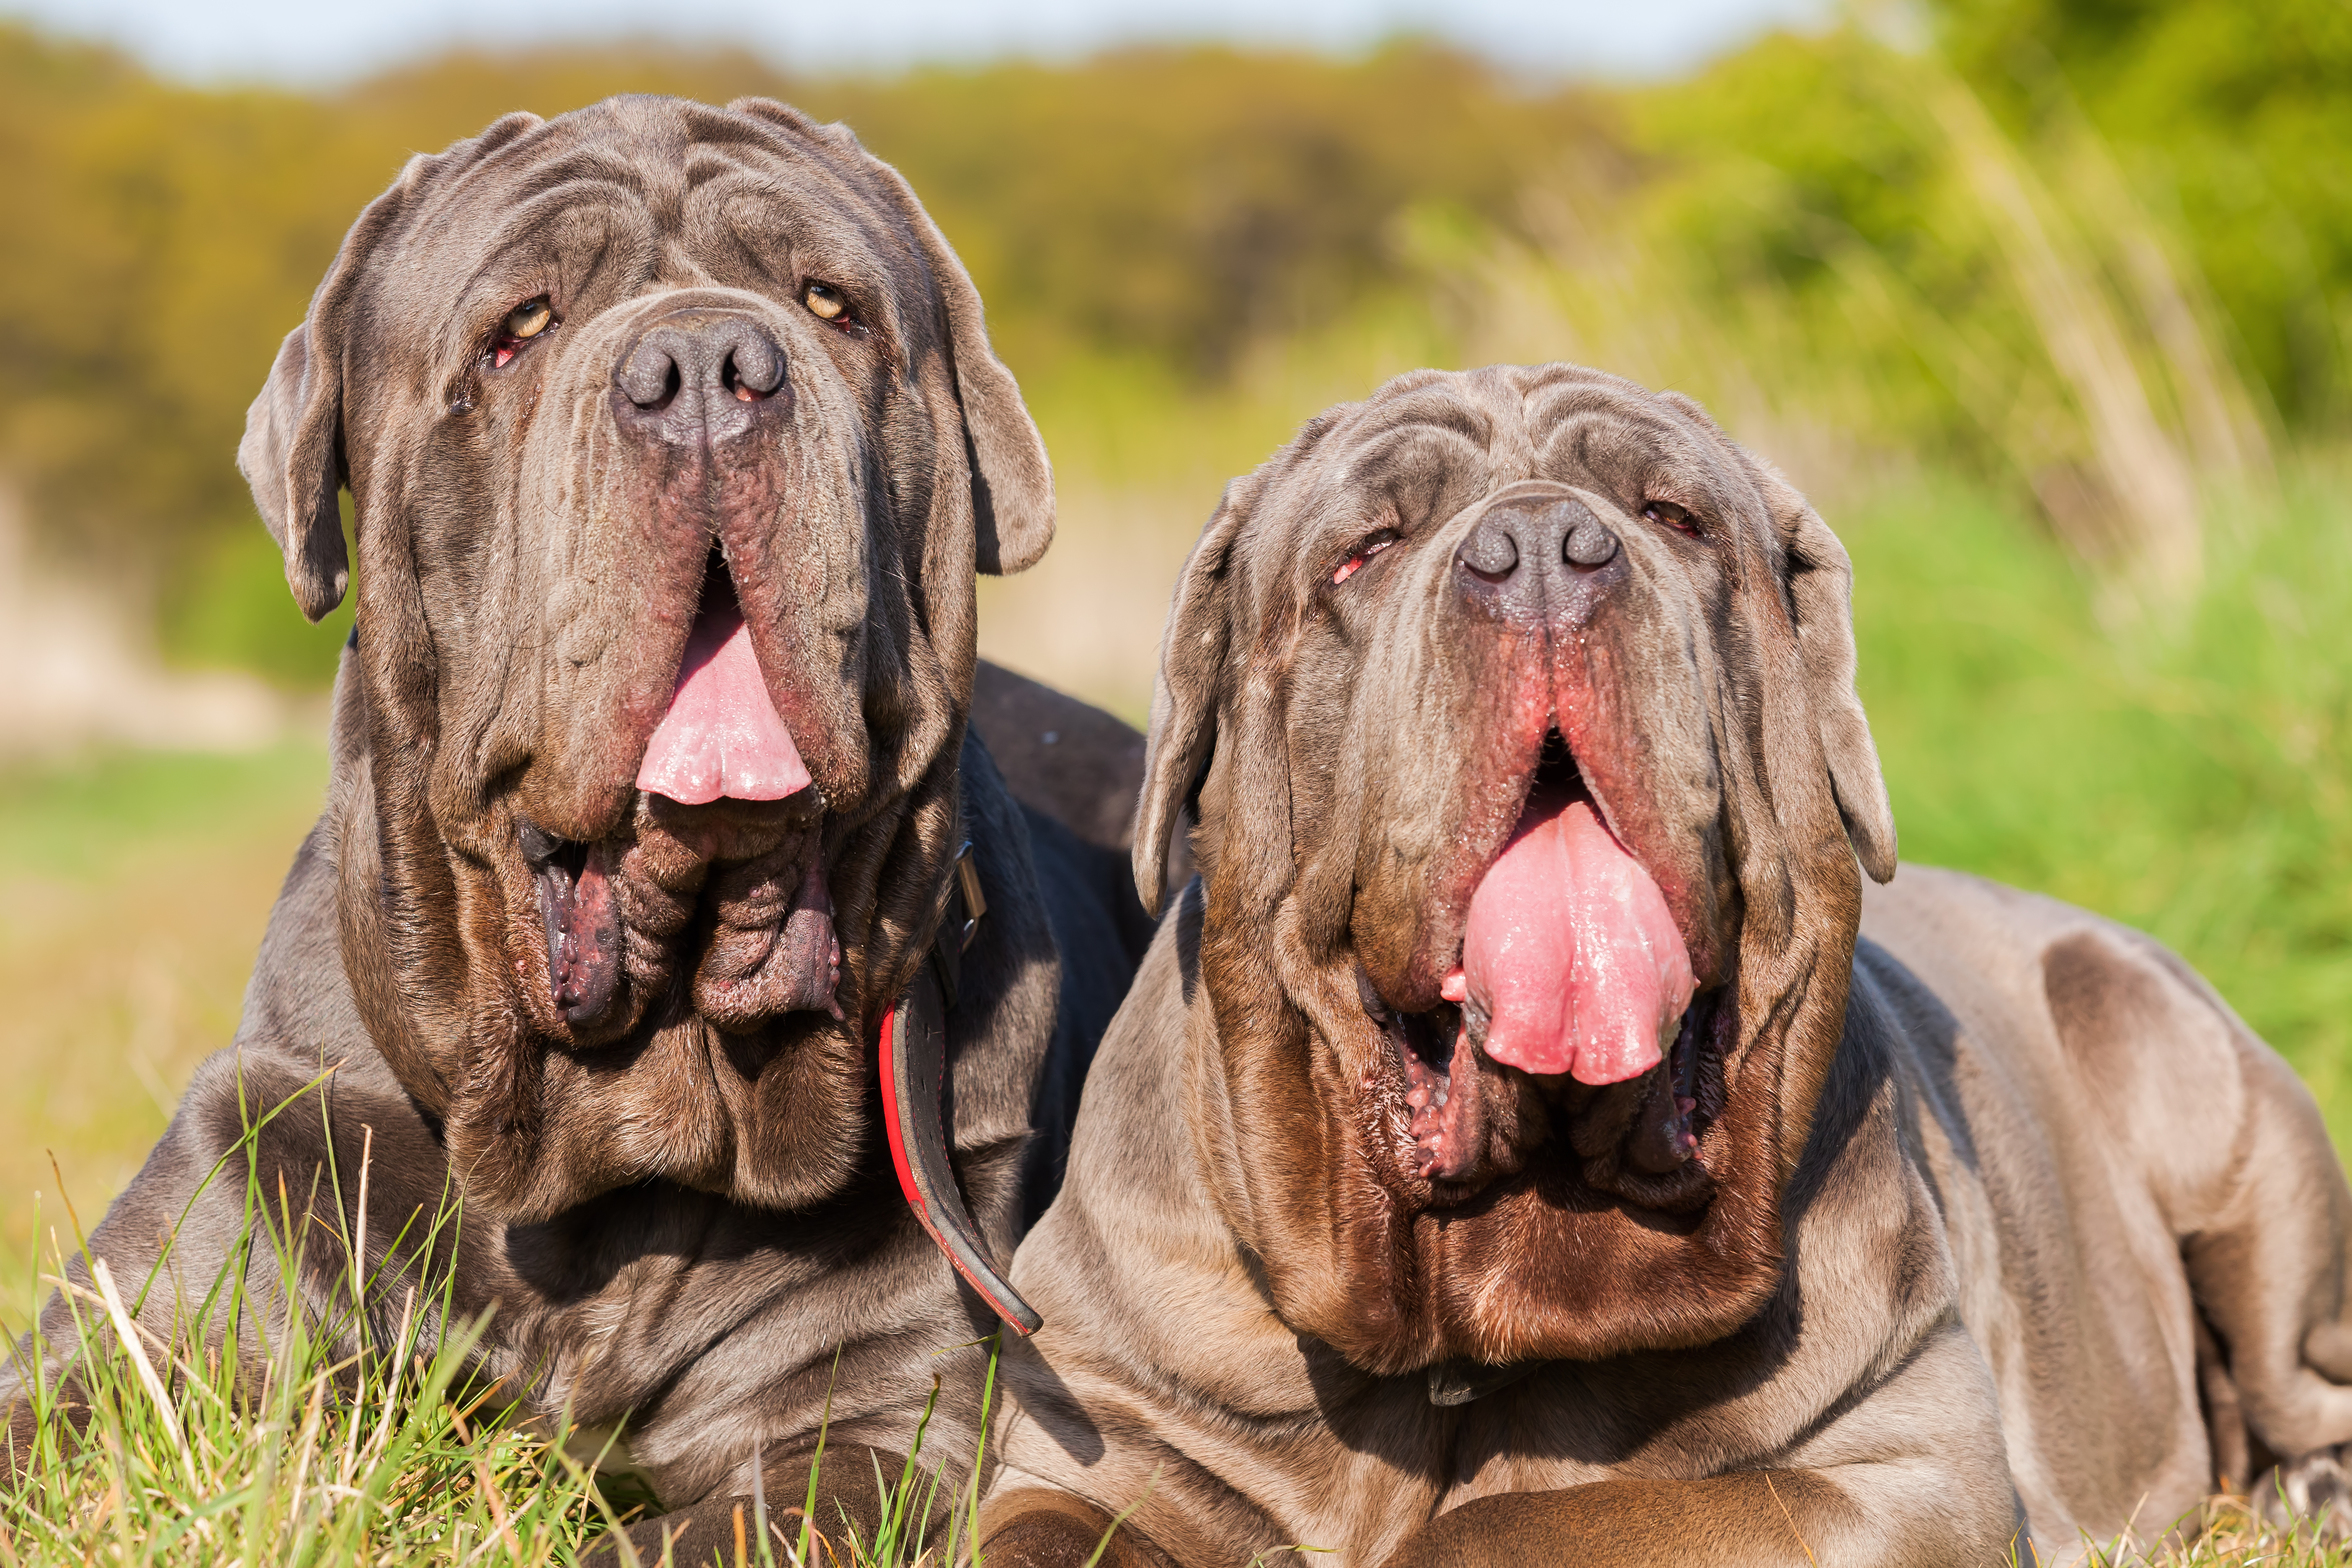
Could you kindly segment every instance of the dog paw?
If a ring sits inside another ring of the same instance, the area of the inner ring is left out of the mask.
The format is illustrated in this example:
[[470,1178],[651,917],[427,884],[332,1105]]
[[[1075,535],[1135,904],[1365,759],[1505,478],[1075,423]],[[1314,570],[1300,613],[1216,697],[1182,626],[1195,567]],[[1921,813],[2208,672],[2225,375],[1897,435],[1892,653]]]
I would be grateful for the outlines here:
[[2275,1466],[2258,1479],[2253,1489],[2254,1510],[2263,1521],[2281,1530],[2307,1534],[2321,1542],[2338,1542],[2352,1539],[2352,1472],[2347,1472],[2346,1462],[2352,1445],[2317,1449]]

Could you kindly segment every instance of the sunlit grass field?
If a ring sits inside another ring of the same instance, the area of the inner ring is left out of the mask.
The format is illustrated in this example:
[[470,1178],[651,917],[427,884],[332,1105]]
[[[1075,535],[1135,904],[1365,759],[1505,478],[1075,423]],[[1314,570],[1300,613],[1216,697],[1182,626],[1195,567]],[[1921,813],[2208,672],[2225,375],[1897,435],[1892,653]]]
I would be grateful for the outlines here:
[[21,1281],[34,1246],[34,1196],[65,1240],[71,1237],[58,1183],[90,1224],[139,1166],[199,1059],[229,1041],[271,901],[322,796],[327,766],[322,737],[247,756],[111,754],[0,775],[0,994],[9,999],[0,1021],[0,1280]]

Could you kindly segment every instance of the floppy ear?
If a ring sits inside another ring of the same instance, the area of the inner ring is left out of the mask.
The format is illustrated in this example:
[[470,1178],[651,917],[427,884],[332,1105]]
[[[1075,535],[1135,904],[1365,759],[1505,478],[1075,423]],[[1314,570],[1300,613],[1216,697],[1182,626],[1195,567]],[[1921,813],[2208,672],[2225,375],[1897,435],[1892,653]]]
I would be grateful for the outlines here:
[[321,312],[345,266],[341,256],[314,300],[310,317],[284,339],[264,387],[250,407],[237,458],[260,514],[284,557],[286,580],[306,618],[315,623],[341,602],[348,585],[348,561],[337,501],[345,476],[341,443],[341,311]]
[[1787,555],[1789,593],[1795,610],[1808,691],[1842,819],[1860,865],[1876,882],[1886,883],[1896,874],[1896,832],[1874,743],[1854,685],[1856,661],[1851,617],[1852,565],[1845,549],[1811,504],[1769,465],[1756,459],[1763,489]]
[[1036,563],[1052,542],[1055,527],[1055,502],[1049,458],[1011,373],[994,354],[988,337],[981,299],[956,254],[895,171],[888,172],[911,210],[912,224],[945,300],[959,395],[972,457],[976,570],[990,574],[1013,574]]
[[349,565],[337,500],[348,476],[342,432],[343,377],[348,328],[366,262],[422,189],[445,172],[469,164],[542,123],[535,114],[517,113],[502,117],[477,138],[455,145],[443,154],[413,156],[395,183],[366,207],[345,237],[331,268],[313,297],[306,321],[285,338],[261,392],[251,405],[236,458],[264,521],[283,552],[287,582],[306,617],[316,623],[341,603],[348,588]]
[[1160,914],[1165,891],[1165,870],[1175,831],[1214,754],[1217,708],[1227,664],[1231,620],[1231,550],[1255,496],[1258,481],[1255,476],[1231,482],[1180,575],[1163,641],[1150,718],[1144,773],[1131,852],[1134,877],[1142,905],[1155,918]]
[[747,97],[730,103],[729,111],[749,114],[864,162],[908,224],[939,289],[944,308],[950,355],[972,463],[976,570],[986,574],[1011,574],[1034,565],[1053,541],[1055,519],[1053,483],[1047,454],[1010,372],[992,353],[980,296],[959,258],[904,178],[894,168],[866,153],[845,125],[821,125],[802,112],[774,100]]

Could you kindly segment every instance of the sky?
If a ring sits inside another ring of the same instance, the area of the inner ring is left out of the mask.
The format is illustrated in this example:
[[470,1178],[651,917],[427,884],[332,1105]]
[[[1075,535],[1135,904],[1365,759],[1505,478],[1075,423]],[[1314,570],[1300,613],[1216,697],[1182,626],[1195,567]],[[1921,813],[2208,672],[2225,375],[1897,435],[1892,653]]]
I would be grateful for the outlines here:
[[316,84],[363,75],[463,42],[501,47],[646,37],[683,44],[746,44],[787,70],[886,70],[917,63],[970,62],[1007,56],[1065,59],[1123,43],[1207,40],[1349,53],[1401,31],[1436,35],[1529,75],[1621,78],[1669,75],[1780,25],[1815,22],[1829,15],[1836,0],[849,0],[821,5],[779,0],[0,0],[0,12],[54,32],[117,44],[165,75],[199,82],[249,80]]

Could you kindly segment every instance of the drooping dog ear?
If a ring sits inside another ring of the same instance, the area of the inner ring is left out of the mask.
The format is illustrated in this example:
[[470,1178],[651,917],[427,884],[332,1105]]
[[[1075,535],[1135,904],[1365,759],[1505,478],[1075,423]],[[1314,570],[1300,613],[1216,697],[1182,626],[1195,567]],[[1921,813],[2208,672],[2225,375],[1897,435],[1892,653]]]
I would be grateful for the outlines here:
[[1133,839],[1132,864],[1138,892],[1147,912],[1157,918],[1163,903],[1168,857],[1180,822],[1213,759],[1218,710],[1230,654],[1233,544],[1255,500],[1260,479],[1253,476],[1232,481],[1181,572],[1162,644],[1150,718],[1143,781]]
[[1872,736],[1854,684],[1856,658],[1852,626],[1852,564],[1844,547],[1805,498],[1769,464],[1752,457],[1787,558],[1789,593],[1795,610],[1808,693],[1842,820],[1861,868],[1882,885],[1895,877],[1897,862],[1896,830]]
[[972,459],[976,570],[989,574],[1012,574],[1036,564],[1053,541],[1055,517],[1052,473],[1044,442],[1027,411],[1013,376],[995,355],[989,340],[981,300],[959,258],[894,170],[888,176],[906,195],[914,228],[945,300],[958,390]]
[[330,289],[322,286],[309,320],[286,336],[261,392],[251,405],[237,458],[264,522],[283,553],[287,583],[306,618],[316,623],[342,601],[348,585],[348,560],[337,499],[345,477],[340,437],[340,341],[322,353],[313,340],[341,333],[319,331],[320,304]]
[[992,352],[981,298],[960,259],[904,178],[895,169],[866,152],[846,126],[821,124],[793,107],[762,97],[731,101],[728,110],[752,116],[864,163],[908,225],[939,289],[945,313],[950,358],[971,458],[976,570],[986,574],[1009,574],[1026,570],[1042,557],[1054,537],[1055,510],[1052,473],[1044,444],[1025,407],[1014,378]]
[[534,115],[515,112],[494,122],[481,136],[457,144],[442,154],[413,156],[393,185],[368,205],[350,230],[312,300],[305,321],[285,338],[261,392],[251,405],[236,459],[265,523],[283,553],[289,586],[307,618],[316,623],[341,603],[348,588],[349,565],[337,498],[348,477],[342,426],[345,355],[352,309],[367,261],[429,183],[454,169],[470,164],[542,122]]

